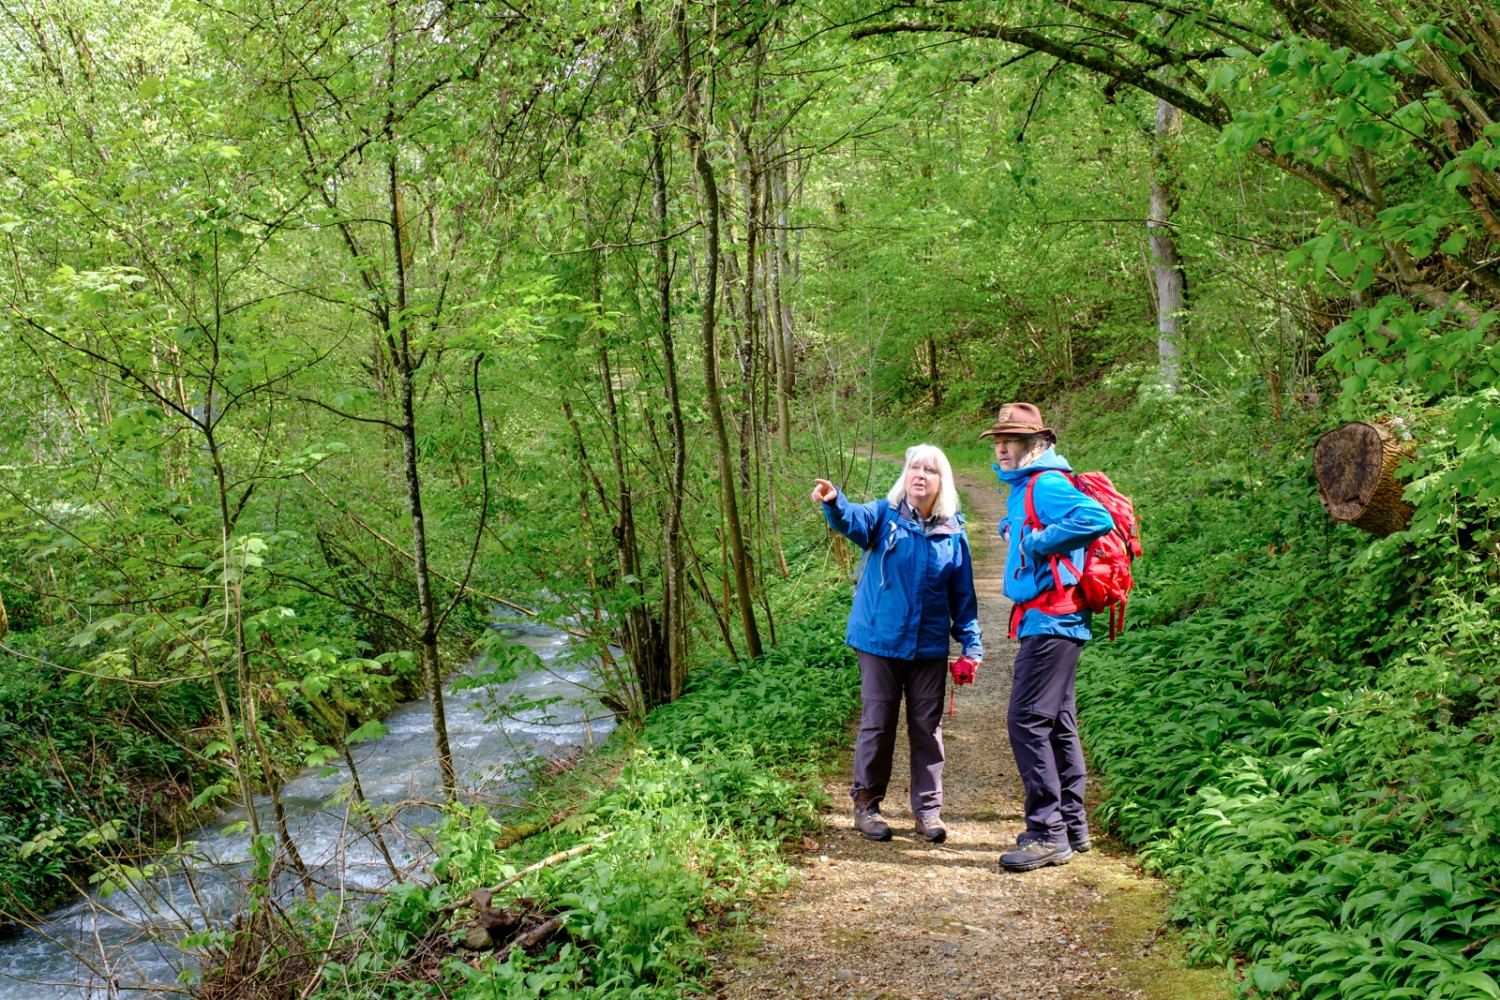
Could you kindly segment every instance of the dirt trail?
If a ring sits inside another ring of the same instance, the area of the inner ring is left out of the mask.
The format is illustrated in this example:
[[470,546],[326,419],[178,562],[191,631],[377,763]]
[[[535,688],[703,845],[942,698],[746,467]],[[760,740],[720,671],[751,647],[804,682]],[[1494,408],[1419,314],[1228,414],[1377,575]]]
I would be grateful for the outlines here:
[[912,836],[904,718],[900,725],[892,783],[881,811],[897,833],[890,843],[868,842],[852,830],[846,772],[828,784],[834,799],[820,843],[800,858],[800,878],[757,927],[720,957],[717,995],[724,999],[841,997],[887,1000],[1018,1000],[1022,998],[1175,998],[1228,996],[1216,974],[1185,970],[1157,948],[1164,894],[1159,884],[1142,877],[1130,856],[1096,833],[1094,850],[1065,865],[1017,875],[999,869],[998,858],[1022,831],[1022,791],[1006,736],[1005,719],[1015,642],[1005,638],[1010,605],[1001,594],[1003,554],[993,533],[1004,503],[991,482],[956,474],[975,550],[976,574],[986,652],[976,683],[959,691],[954,716],[945,718],[944,817],[951,831],[945,845],[929,845]]

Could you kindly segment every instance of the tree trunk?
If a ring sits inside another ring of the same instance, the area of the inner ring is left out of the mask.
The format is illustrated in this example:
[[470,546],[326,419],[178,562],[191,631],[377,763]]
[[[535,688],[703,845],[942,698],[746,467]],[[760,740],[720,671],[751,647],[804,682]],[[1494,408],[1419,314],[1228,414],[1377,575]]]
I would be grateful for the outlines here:
[[940,411],[942,404],[942,393],[938,363],[938,354],[935,338],[929,335],[925,340],[926,356],[929,380],[930,397],[934,411]]
[[720,211],[717,182],[704,145],[704,124],[691,68],[685,14],[680,4],[675,11],[684,80],[690,153],[700,182],[701,212],[705,243],[701,333],[707,406],[715,441],[722,505],[727,535],[726,539],[747,650],[752,658],[761,655],[762,647],[755,616],[746,547],[742,529],[731,452],[719,383],[716,311],[719,279],[720,249],[719,229]]
[[[687,597],[686,559],[681,540],[682,509],[686,462],[685,430],[679,391],[671,301],[671,259],[667,241],[668,221],[668,192],[665,170],[665,152],[659,130],[652,130],[651,165],[653,185],[653,208],[657,229],[655,256],[658,337],[662,345],[663,367],[671,434],[672,464],[663,528],[662,570],[664,579],[662,623],[668,645],[667,676],[658,694],[669,701],[680,697],[685,682],[688,638],[686,617]],[[650,85],[654,102],[655,78],[653,69]]]
[[1182,112],[1166,101],[1158,98],[1152,149],[1152,173],[1149,217],[1147,221],[1148,237],[1154,266],[1158,315],[1158,365],[1162,381],[1172,393],[1180,388],[1180,361],[1186,304],[1186,279],[1172,233],[1171,222],[1179,203],[1177,168],[1178,142],[1182,121]]
[[672,255],[670,243],[669,200],[666,165],[667,153],[662,135],[665,124],[658,118],[661,84],[658,41],[648,36],[642,4],[637,0],[633,8],[638,50],[642,57],[642,100],[651,122],[648,162],[652,187],[652,220],[656,229],[653,250],[656,334],[662,353],[662,377],[666,394],[669,442],[664,464],[669,468],[662,512],[662,543],[661,554],[662,592],[658,615],[666,653],[649,674],[637,669],[636,676],[641,685],[643,701],[650,707],[680,698],[686,679],[689,638],[687,556],[683,542],[682,515],[686,468],[686,435],[680,396],[672,306]]
[[1399,438],[1386,423],[1352,422],[1322,435],[1315,446],[1314,463],[1320,501],[1331,517],[1381,537],[1406,529],[1414,508],[1402,499],[1403,485],[1394,477],[1397,466],[1411,453],[1412,443]]
[[787,229],[786,194],[783,162],[774,162],[770,169],[771,194],[776,213],[771,258],[768,268],[768,295],[767,312],[771,321],[770,330],[775,339],[771,352],[775,370],[777,429],[778,445],[783,458],[792,454],[791,433],[790,398],[794,381],[791,316],[790,306],[787,302],[785,282],[790,270]]
[[428,558],[418,459],[414,375],[421,362],[411,353],[407,299],[407,287],[412,254],[406,238],[395,153],[387,159],[393,260],[396,273],[394,309],[387,312],[387,345],[396,373],[401,415],[400,432],[407,504],[412,523],[412,550],[420,623],[420,656],[429,693],[435,745],[444,795],[450,802],[457,798],[456,773],[447,729],[442,671],[438,647],[438,620]]

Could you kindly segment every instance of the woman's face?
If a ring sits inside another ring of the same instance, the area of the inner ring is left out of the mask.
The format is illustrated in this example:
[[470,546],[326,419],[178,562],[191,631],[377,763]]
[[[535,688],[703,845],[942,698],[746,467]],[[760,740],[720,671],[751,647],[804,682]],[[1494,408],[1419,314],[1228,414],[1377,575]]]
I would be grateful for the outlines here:
[[1003,471],[1013,471],[1021,467],[1028,456],[1030,439],[1026,437],[999,435],[993,438],[994,449],[997,463]]
[[913,463],[908,469],[906,477],[906,492],[913,505],[921,509],[925,513],[929,511],[939,495],[941,488],[941,475],[933,464],[924,462]]

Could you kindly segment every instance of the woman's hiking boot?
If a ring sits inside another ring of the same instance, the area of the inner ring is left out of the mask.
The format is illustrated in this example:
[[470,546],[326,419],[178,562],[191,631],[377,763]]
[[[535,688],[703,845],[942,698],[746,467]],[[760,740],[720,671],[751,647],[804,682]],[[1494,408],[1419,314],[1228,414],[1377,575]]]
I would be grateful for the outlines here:
[[1074,852],[1067,843],[1027,838],[1026,843],[1001,856],[1000,865],[1007,870],[1014,872],[1025,872],[1048,866],[1067,864],[1072,858]]
[[915,831],[916,836],[930,843],[943,843],[946,839],[948,830],[940,817],[936,813],[926,817],[917,816],[915,820]]
[[859,793],[854,798],[854,827],[867,839],[875,841],[889,841],[892,837],[892,830],[879,813],[879,800],[873,798],[866,793]]

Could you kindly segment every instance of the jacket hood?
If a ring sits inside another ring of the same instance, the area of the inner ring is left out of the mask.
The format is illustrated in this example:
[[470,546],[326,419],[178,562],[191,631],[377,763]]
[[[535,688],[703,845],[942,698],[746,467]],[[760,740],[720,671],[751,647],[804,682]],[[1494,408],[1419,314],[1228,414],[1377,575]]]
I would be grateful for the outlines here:
[[1050,446],[1031,463],[1019,469],[1011,471],[1002,470],[997,463],[991,465],[1001,482],[1011,486],[1024,485],[1031,476],[1044,471],[1053,470],[1071,472],[1072,468],[1068,461],[1056,452],[1054,447]]

